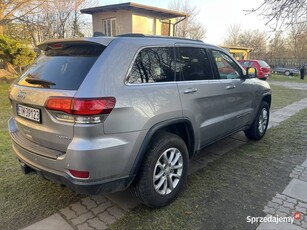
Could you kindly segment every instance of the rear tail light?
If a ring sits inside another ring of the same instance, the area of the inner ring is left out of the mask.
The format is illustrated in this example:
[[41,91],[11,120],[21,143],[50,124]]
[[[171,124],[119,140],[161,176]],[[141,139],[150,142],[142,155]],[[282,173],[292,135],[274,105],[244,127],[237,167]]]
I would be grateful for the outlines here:
[[110,114],[114,107],[117,100],[113,97],[109,97],[88,99],[83,99],[64,97],[49,97],[45,105],[47,109],[52,111],[54,116],[59,120],[66,121],[88,124],[93,123],[100,123],[104,121],[108,114]]
[[261,70],[264,71],[269,71],[269,68],[267,67],[262,67]]

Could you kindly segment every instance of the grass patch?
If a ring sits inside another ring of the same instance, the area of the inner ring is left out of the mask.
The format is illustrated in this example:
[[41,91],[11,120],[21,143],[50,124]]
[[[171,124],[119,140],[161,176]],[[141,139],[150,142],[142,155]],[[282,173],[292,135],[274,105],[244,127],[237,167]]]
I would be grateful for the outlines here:
[[10,103],[8,97],[8,89],[9,85],[7,84],[1,84],[0,82],[0,131],[2,130],[6,130],[7,128],[7,122],[11,114],[10,105]]
[[289,76],[282,75],[280,74],[276,74],[272,73],[268,81],[274,80],[272,81],[288,82],[294,82],[303,83],[307,83],[306,76],[304,80],[301,80],[299,75]]
[[307,90],[299,90],[287,88],[282,86],[272,85],[271,84],[272,94],[272,108],[271,108],[273,111],[284,107],[295,102],[307,97]]

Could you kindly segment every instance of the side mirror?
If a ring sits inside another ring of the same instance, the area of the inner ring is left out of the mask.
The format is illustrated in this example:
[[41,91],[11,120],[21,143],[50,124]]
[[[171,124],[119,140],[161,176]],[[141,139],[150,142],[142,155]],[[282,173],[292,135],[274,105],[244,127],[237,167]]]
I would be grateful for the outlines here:
[[246,72],[246,78],[256,78],[257,76],[257,72],[255,68],[253,67],[247,67]]

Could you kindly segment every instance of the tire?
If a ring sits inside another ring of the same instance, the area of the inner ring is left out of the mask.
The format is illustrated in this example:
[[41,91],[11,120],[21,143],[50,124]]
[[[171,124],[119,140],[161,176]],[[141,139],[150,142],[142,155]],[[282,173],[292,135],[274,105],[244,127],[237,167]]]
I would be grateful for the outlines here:
[[[187,177],[188,167],[189,162],[188,151],[185,142],[176,134],[162,132],[164,133],[159,133],[154,136],[150,144],[145,156],[140,170],[135,181],[132,186],[131,190],[133,195],[142,203],[153,208],[159,208],[170,204],[178,195]],[[170,163],[173,159],[173,163],[164,164],[167,159]],[[154,180],[154,176],[156,176],[157,180]]]
[[285,76],[289,76],[290,75],[290,71],[287,70],[284,72]]
[[267,102],[263,101],[262,102],[259,109],[257,114],[253,123],[249,129],[244,131],[246,136],[250,139],[255,140],[260,140],[265,134],[268,126],[270,113],[269,112],[269,106]]

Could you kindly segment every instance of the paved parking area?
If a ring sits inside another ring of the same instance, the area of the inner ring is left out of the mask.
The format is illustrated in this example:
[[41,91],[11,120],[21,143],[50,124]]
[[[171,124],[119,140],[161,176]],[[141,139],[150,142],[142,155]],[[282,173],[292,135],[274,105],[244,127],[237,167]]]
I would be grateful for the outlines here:
[[294,219],[293,224],[289,223],[281,223],[277,224],[267,223],[261,223],[257,230],[269,229],[273,230],[284,229],[295,229],[300,230],[307,229],[307,166],[307,158],[302,165],[297,166],[289,176],[293,178],[288,185],[281,194],[277,193],[275,197],[273,197],[271,201],[268,202],[263,211],[267,214],[267,217],[271,216],[280,217],[293,217]]

